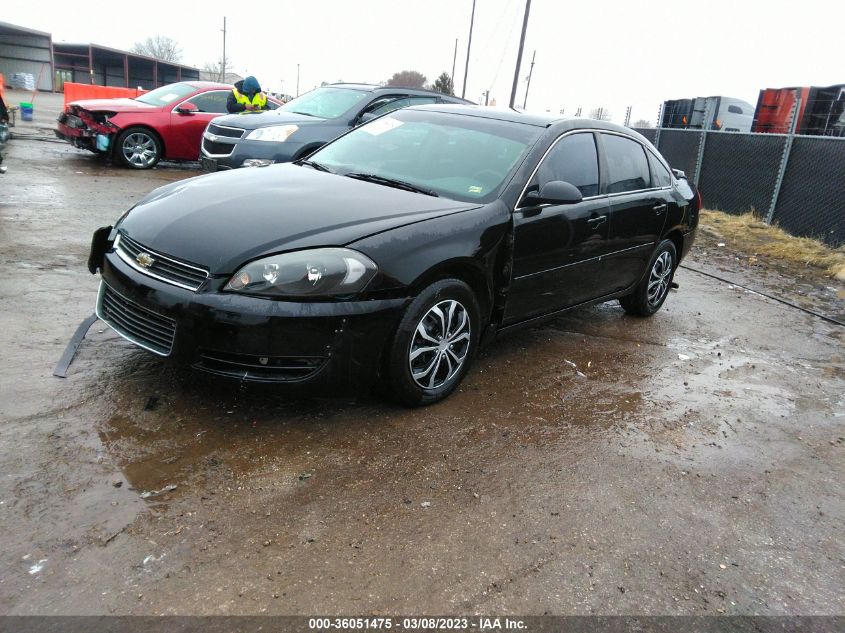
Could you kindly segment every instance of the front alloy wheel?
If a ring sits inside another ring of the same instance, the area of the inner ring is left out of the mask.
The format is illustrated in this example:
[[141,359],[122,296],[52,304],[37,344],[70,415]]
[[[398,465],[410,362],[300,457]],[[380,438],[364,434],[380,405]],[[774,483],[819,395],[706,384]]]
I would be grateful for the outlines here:
[[412,377],[418,386],[424,389],[436,389],[451,381],[458,373],[463,365],[469,350],[472,330],[467,310],[461,303],[455,300],[447,300],[439,303],[429,309],[417,325],[409,349],[409,365]]
[[149,169],[155,166],[160,160],[162,151],[160,142],[152,131],[139,127],[134,127],[126,130],[117,137],[115,151],[120,161],[126,166],[133,169]]
[[471,288],[463,281],[456,279],[443,279],[424,288],[411,302],[400,320],[392,341],[385,353],[384,374],[386,385],[396,400],[408,406],[421,406],[435,403],[445,398],[456,388],[467,372],[476,351],[480,330],[480,313],[477,299]]

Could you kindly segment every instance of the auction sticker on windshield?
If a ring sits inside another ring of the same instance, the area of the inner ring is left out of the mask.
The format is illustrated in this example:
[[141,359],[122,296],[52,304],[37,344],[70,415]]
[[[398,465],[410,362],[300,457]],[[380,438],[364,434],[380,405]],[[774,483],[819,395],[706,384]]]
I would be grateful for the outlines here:
[[378,119],[363,127],[362,129],[372,135],[376,136],[400,126],[404,123],[403,122],[389,116]]

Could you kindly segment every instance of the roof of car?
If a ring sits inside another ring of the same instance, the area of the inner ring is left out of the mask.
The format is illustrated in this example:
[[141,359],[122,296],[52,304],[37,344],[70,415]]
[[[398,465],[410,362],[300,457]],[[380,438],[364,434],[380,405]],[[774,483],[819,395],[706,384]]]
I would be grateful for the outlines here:
[[197,88],[227,88],[231,89],[233,85],[218,82],[208,81],[197,81],[190,80],[181,82]]
[[586,118],[563,117],[526,112],[512,109],[473,105],[453,104],[430,104],[426,105],[413,106],[412,109],[432,111],[499,120],[542,127],[559,126],[566,129],[587,128],[620,132],[639,137],[640,135],[630,128],[609,122]]
[[439,96],[471,104],[472,102],[457,96],[441,93],[437,91],[422,88],[402,86],[394,86],[367,84],[346,83],[327,84],[325,87],[341,88],[375,92],[379,91],[388,93],[397,89],[412,94]]

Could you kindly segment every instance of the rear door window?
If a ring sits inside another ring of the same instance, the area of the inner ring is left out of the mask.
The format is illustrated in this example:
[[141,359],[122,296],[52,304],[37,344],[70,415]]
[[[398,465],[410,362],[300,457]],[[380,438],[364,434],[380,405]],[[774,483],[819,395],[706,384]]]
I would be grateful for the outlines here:
[[408,96],[410,97],[394,98],[389,99],[385,102],[380,100],[374,103],[368,111],[375,116],[379,116],[399,109],[411,106],[418,105],[436,103],[439,99],[436,97]]
[[608,181],[607,192],[611,194],[648,189],[651,181],[649,168],[644,148],[638,142],[625,137],[609,134],[602,134],[603,143],[608,169]]
[[568,182],[578,188],[583,197],[596,196],[599,192],[598,161],[594,135],[588,132],[572,134],[564,137],[556,143],[540,165],[536,175],[531,184],[538,185],[556,180]]
[[420,105],[436,103],[440,100],[436,97],[411,96],[413,97],[409,97],[409,106],[413,106]]

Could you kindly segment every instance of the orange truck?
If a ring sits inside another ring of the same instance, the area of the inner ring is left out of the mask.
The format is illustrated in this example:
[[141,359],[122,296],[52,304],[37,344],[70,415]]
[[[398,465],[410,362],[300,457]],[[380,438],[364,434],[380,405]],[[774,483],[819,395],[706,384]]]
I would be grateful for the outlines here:
[[797,117],[795,133],[807,135],[845,137],[845,83],[826,87],[802,87],[772,88],[761,90],[759,96],[752,127],[752,132],[767,133],[790,133],[794,113],[797,106]]

